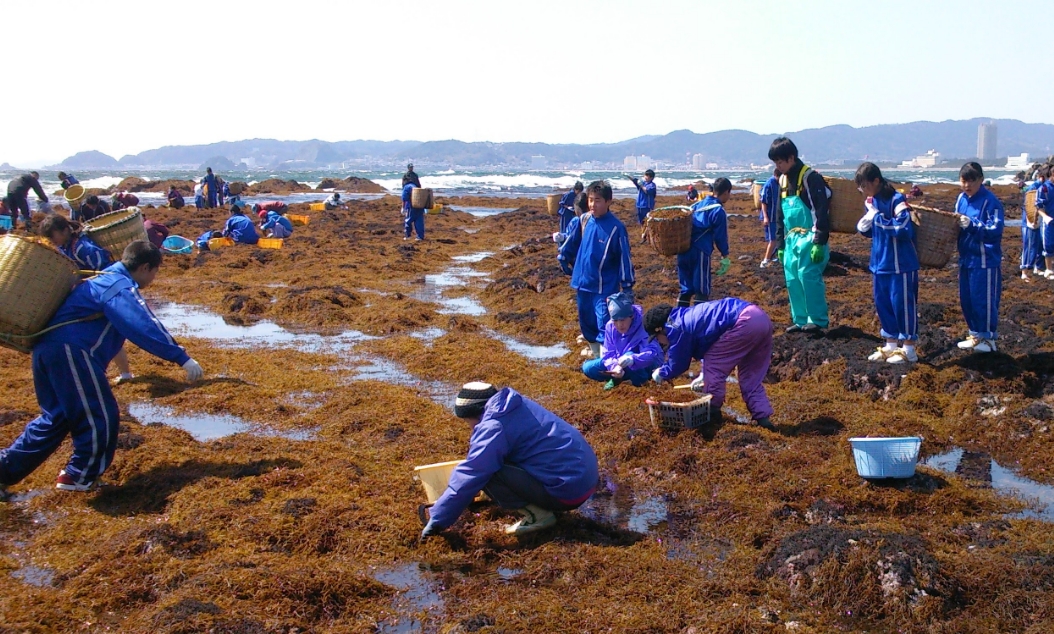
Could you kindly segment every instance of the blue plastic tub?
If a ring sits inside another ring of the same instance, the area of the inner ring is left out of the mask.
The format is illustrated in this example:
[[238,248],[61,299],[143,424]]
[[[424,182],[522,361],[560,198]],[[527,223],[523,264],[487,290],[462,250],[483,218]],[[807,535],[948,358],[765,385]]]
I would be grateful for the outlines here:
[[181,236],[168,236],[163,242],[162,249],[168,253],[183,254],[188,254],[192,253],[194,242]]
[[4,215],[0,215],[0,229],[11,230],[12,228],[12,224],[10,216]]
[[850,438],[857,471],[860,476],[868,479],[909,478],[915,474],[916,465],[922,441],[922,437],[892,437],[888,438]]

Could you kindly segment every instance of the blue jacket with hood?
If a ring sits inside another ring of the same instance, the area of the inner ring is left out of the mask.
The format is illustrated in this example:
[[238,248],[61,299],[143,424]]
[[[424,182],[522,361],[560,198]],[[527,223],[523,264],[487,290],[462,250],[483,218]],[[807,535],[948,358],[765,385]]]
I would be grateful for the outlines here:
[[602,358],[605,369],[612,372],[619,364],[617,359],[626,354],[632,354],[632,362],[627,369],[632,370],[650,369],[659,365],[664,358],[660,344],[646,334],[643,328],[643,308],[638,305],[633,305],[633,320],[629,331],[624,335],[618,332],[613,319],[605,326],[604,341],[604,352]]
[[101,247],[88,236],[81,235],[72,237],[69,243],[58,248],[61,252],[76,262],[81,269],[95,271],[100,271],[113,263],[113,257],[109,251]]
[[971,197],[961,192],[956,203],[956,213],[967,216],[970,220],[970,224],[960,232],[958,238],[959,266],[963,268],[999,268],[1002,260],[1001,242],[1004,226],[1004,209],[1002,203],[989,189],[981,185],[979,191]]
[[920,267],[916,247],[916,229],[911,217],[911,210],[905,197],[897,191],[890,197],[874,196],[864,203],[870,213],[873,210],[877,211],[870,226],[866,226],[862,219],[857,228],[864,236],[872,239],[871,257],[869,267],[872,273],[883,274],[897,274],[918,271]]
[[702,359],[705,354],[724,333],[734,327],[741,313],[750,303],[738,298],[730,297],[719,300],[700,303],[690,307],[679,307],[672,310],[666,322],[665,333],[669,341],[666,363],[659,369],[660,377],[668,381],[682,374],[688,369],[692,359]]
[[[608,296],[623,290],[630,290],[635,282],[634,271],[630,256],[629,238],[625,226],[610,211],[599,218],[590,213],[571,219],[565,231],[566,238],[559,248],[558,259],[564,271],[572,274],[571,287],[576,290]],[[581,222],[586,222],[583,230]]]
[[507,463],[521,468],[541,483],[549,494],[561,501],[576,501],[595,490],[599,475],[596,455],[580,432],[574,427],[535,402],[506,387],[488,400],[482,418],[472,431],[467,458],[453,472],[446,490],[431,509],[431,521],[439,530],[451,526],[496,473]]

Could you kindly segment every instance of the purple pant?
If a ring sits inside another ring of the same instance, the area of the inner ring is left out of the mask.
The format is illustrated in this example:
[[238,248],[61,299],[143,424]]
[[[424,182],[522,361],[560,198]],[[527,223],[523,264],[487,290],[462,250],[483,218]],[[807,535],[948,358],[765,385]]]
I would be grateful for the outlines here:
[[769,369],[773,344],[772,336],[773,328],[769,317],[763,310],[753,304],[742,311],[735,325],[718,339],[703,356],[705,391],[712,396],[711,407],[719,407],[724,403],[726,388],[726,379],[734,368],[738,367],[738,377],[741,393],[753,419],[757,420],[772,416],[773,411],[762,383]]

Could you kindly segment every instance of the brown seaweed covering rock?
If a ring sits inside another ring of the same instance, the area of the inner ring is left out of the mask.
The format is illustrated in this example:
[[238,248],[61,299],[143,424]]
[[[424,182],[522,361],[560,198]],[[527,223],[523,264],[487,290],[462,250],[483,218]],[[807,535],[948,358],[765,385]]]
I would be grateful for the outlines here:
[[312,191],[311,188],[294,180],[274,179],[269,179],[247,186],[242,192],[247,195],[272,194],[285,194]]
[[[487,219],[452,210],[426,217],[427,240],[404,243],[397,197],[349,202],[350,210],[315,213],[295,204],[290,211],[312,216],[278,251],[239,246],[186,256],[169,256],[147,300],[191,304],[217,312],[232,325],[272,321],[306,337],[298,350],[276,336],[249,348],[176,335],[207,371],[204,382],[185,384],[182,370],[128,346],[136,379],[114,388],[123,409],[118,451],[102,491],[76,495],[51,489],[69,453],[68,443],[0,503],[0,622],[10,631],[249,632],[372,632],[419,623],[423,631],[680,632],[924,632],[932,634],[1054,631],[1054,545],[1049,522],[1016,513],[1025,505],[988,489],[992,458],[1041,483],[1053,483],[1054,305],[1048,282],[1015,277],[1021,237],[1014,227],[1006,230],[1000,352],[974,356],[954,346],[965,330],[958,303],[955,267],[921,272],[919,364],[896,369],[864,361],[878,341],[867,262],[869,243],[859,236],[834,235],[827,281],[833,328],[823,337],[777,332],[767,389],[775,409],[776,433],[735,422],[746,406],[731,383],[724,416],[697,431],[673,433],[652,428],[644,398],[688,399],[668,386],[604,390],[581,375],[574,297],[547,236],[556,228],[541,199],[444,199],[443,203],[516,209]],[[411,476],[413,466],[462,457],[470,430],[448,407],[459,383],[480,378],[515,387],[576,425],[596,449],[603,471],[597,494],[583,509],[562,515],[552,530],[515,540],[502,533],[510,513],[477,504],[444,536],[420,544],[416,507],[424,498]],[[733,269],[714,281],[714,297],[734,295],[756,302],[781,326],[789,320],[782,270],[757,267],[765,243],[750,200],[739,193],[728,203]],[[926,466],[905,482],[868,483],[857,476],[847,439],[857,435],[923,435],[925,455],[965,446],[962,473],[948,474]],[[7,446],[37,412],[29,356],[0,349],[0,445]],[[201,443],[181,429],[134,418],[128,406],[146,403],[182,416],[237,416],[249,426],[240,433]],[[677,297],[675,262],[633,242],[638,300],[647,307]],[[146,214],[188,238],[222,225],[226,211],[147,209]],[[550,361],[531,360],[510,350],[499,336],[539,345],[565,344],[568,354]],[[637,235],[632,199],[618,199],[613,212]],[[955,189],[934,187],[925,194],[931,207],[954,203]],[[315,334],[342,334],[343,347],[319,346]],[[463,277],[465,285],[440,285],[442,272]],[[1017,199],[1006,197],[1009,217],[1017,217]],[[485,307],[465,315],[457,301]]]
[[342,191],[356,193],[385,193],[386,191],[383,187],[367,179],[356,177],[349,177],[342,179],[324,178],[316,188],[317,190],[336,189]]

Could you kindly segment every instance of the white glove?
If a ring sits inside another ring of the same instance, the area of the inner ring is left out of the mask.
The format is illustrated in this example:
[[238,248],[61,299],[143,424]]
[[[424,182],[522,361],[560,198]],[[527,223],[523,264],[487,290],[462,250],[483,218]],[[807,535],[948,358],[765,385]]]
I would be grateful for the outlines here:
[[871,229],[875,217],[878,213],[877,209],[869,203],[866,205],[867,211],[863,217],[858,221],[857,228],[859,232],[863,233]]
[[971,223],[971,219],[965,215],[960,215],[959,219],[959,223],[961,228],[965,229],[969,227]]
[[616,366],[614,369],[609,371],[612,376],[616,378],[620,378],[624,375],[624,370],[622,366]]
[[692,391],[697,391],[701,389],[705,386],[704,376],[701,372],[690,384]]
[[658,385],[663,383],[663,379],[661,375],[661,368],[656,368],[652,374],[652,380]]
[[190,359],[182,365],[187,374],[187,381],[194,382],[200,380],[203,376],[204,373],[202,367],[194,359]]
[[621,368],[626,369],[633,363],[633,358],[631,354],[627,353],[618,358],[617,362]]

